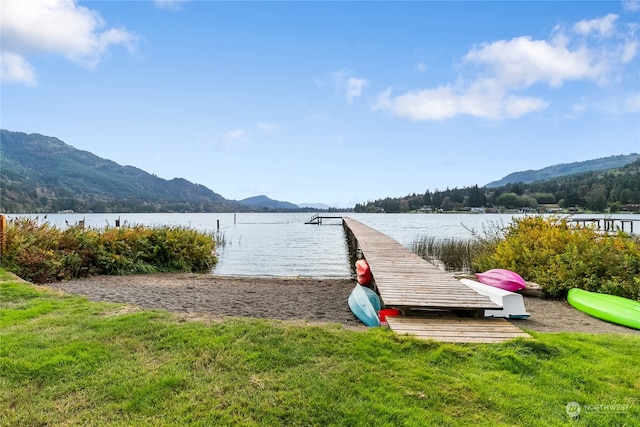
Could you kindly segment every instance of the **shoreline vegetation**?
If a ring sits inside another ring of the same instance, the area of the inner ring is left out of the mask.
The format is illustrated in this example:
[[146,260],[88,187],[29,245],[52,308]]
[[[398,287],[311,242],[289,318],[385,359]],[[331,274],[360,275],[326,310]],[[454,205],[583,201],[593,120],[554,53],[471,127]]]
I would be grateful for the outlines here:
[[211,271],[217,263],[216,245],[225,246],[224,234],[217,232],[204,232],[186,227],[128,225],[99,227],[86,227],[82,224],[73,225],[63,230],[44,222],[40,223],[37,218],[15,217],[7,222],[2,255],[2,266],[26,280],[38,283],[66,280],[103,274],[114,275],[167,272],[202,272]]
[[512,224],[491,223],[480,232],[472,229],[472,239],[436,239],[427,235],[416,239],[412,246],[412,250],[427,261],[441,265],[448,271],[461,271],[465,273],[481,272],[495,268],[503,268],[518,272],[525,280],[538,283],[545,298],[565,299],[569,289],[576,288],[616,295],[640,301],[640,236],[621,232],[609,235],[601,233],[593,227],[569,223],[567,219],[559,216],[543,217],[536,214],[513,219]]

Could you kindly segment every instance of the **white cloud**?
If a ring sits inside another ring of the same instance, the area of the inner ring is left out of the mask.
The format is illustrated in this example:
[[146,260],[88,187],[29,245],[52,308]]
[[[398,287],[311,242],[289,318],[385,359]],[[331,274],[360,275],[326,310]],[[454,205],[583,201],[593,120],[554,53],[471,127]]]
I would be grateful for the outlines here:
[[2,1],[1,31],[3,59],[8,58],[15,64],[22,63],[22,70],[31,69],[34,78],[33,68],[26,59],[29,55],[41,53],[59,55],[88,68],[96,68],[111,46],[122,45],[130,51],[134,50],[137,37],[123,28],[108,28],[99,13],[77,4],[75,0],[30,0],[28,1]]
[[154,5],[159,8],[174,11],[180,10],[182,5],[189,0],[154,0]]
[[37,82],[33,67],[21,56],[11,52],[2,52],[0,55],[0,76],[2,83],[23,83],[29,86],[35,86]]
[[573,28],[576,33],[580,34],[587,35],[592,32],[598,33],[605,36],[610,35],[613,33],[615,22],[620,16],[613,14],[609,14],[604,17],[596,19],[588,20],[583,20],[576,23]]
[[588,107],[584,100],[579,101],[581,102],[577,102],[572,105],[568,118],[574,119],[579,117],[581,116],[587,111]]
[[365,78],[353,76],[351,72],[344,69],[331,73],[334,85],[339,91],[343,92],[348,103],[351,104],[354,99],[362,95],[362,90],[368,85],[368,81]]
[[551,103],[543,99],[533,96],[524,96],[520,93],[540,84],[556,89],[568,81],[591,81],[603,86],[616,80],[618,71],[636,57],[639,43],[634,36],[635,26],[616,27],[618,16],[611,14],[602,18],[581,21],[573,26],[568,33],[557,27],[549,40],[535,40],[527,36],[481,44],[470,49],[462,61],[463,71],[472,77],[461,74],[456,83],[437,87],[409,91],[392,97],[390,88],[379,94],[373,110],[386,110],[399,117],[415,120],[446,120],[463,114],[486,119],[514,119],[533,112],[546,109]]
[[597,114],[618,115],[627,114],[636,114],[640,113],[640,91],[635,91],[628,93],[618,93],[589,101],[583,99],[573,104],[568,118],[575,118],[588,111],[594,112]]
[[473,49],[463,58],[465,62],[475,63],[486,67],[495,78],[499,79],[505,87],[516,88],[524,88],[543,81],[553,87],[559,87],[566,80],[586,78],[595,78],[602,73],[601,69],[593,64],[588,50],[580,48],[574,51],[569,50],[563,43],[551,44],[545,41],[533,40],[529,37],[520,37],[507,41],[503,40],[488,44]]
[[276,132],[280,130],[280,126],[278,124],[270,122],[269,122],[260,121],[256,123],[256,127],[261,131],[264,133],[271,134]]
[[246,131],[242,129],[236,129],[225,133],[222,137],[222,143],[225,148],[229,148],[241,141],[246,140],[248,135]]
[[351,104],[354,98],[361,96],[362,92],[362,89],[368,85],[367,81],[363,78],[349,77],[346,83],[346,97],[349,104]]
[[627,12],[636,12],[640,11],[640,0],[623,0],[622,3],[623,9]]
[[479,87],[470,88],[465,91],[459,91],[451,86],[443,86],[433,89],[409,92],[392,98],[390,88],[382,93],[374,106],[374,110],[388,110],[398,116],[412,120],[446,120],[462,114],[488,119],[516,118],[529,113],[547,108],[549,103],[539,98],[514,96],[499,92],[494,92],[483,90]]

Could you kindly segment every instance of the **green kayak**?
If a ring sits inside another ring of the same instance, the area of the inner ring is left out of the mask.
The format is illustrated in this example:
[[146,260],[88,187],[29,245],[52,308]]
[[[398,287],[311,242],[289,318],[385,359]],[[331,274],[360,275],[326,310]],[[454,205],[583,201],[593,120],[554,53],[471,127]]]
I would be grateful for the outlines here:
[[599,319],[636,329],[640,329],[640,302],[617,296],[586,291],[577,288],[569,289],[567,300],[571,305],[589,315]]

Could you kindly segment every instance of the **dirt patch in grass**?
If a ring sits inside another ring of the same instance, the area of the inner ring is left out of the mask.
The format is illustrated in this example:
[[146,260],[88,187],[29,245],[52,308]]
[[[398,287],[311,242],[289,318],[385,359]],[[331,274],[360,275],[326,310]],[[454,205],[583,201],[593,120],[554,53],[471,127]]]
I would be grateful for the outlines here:
[[[100,276],[79,280],[47,284],[49,287],[84,296],[91,300],[127,303],[146,308],[168,310],[181,314],[188,319],[231,316],[292,320],[299,320],[307,322],[339,323],[351,328],[365,328],[349,309],[347,299],[356,281],[345,279],[321,279],[290,277],[233,277],[202,274],[150,274],[152,275]],[[625,333],[640,335],[640,331],[631,329],[595,319],[577,310],[564,301],[554,301],[525,296],[525,307],[531,315],[528,319],[511,321],[519,327],[535,331],[544,332]]]

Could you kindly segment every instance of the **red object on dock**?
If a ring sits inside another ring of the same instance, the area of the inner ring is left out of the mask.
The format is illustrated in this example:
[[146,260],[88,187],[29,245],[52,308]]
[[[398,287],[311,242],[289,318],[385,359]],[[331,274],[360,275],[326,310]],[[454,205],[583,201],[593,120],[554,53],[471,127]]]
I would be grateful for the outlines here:
[[383,309],[378,312],[380,324],[382,326],[388,326],[388,324],[386,321],[386,317],[391,317],[400,316],[401,312],[399,309],[391,308],[387,308],[389,309]]
[[365,286],[367,286],[372,282],[372,277],[370,269],[368,264],[366,260],[361,259],[356,262],[356,266],[357,280],[358,284]]

